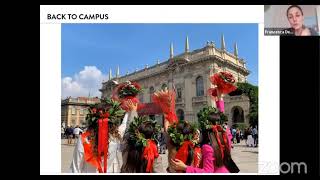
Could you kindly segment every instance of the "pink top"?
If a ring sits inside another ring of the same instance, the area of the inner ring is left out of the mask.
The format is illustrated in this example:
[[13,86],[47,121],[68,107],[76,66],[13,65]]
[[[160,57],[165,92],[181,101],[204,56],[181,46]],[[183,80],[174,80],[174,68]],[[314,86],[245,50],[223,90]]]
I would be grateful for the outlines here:
[[214,152],[213,148],[209,145],[206,144],[202,146],[202,152],[203,164],[203,168],[198,168],[190,166],[187,166],[186,171],[186,173],[229,173],[228,169],[224,166],[218,168],[213,166],[215,161]]
[[[214,152],[213,148],[210,145],[206,144],[202,146],[202,152],[203,164],[203,168],[196,168],[191,166],[187,166],[186,171],[186,173],[229,173],[228,169],[224,166],[220,167],[214,167],[214,160],[215,162]],[[222,112],[224,112],[224,102],[223,100],[219,100],[217,101],[216,102],[217,108]],[[226,130],[228,138],[229,138],[229,147],[231,147],[231,143],[232,135],[229,128],[226,129]]]

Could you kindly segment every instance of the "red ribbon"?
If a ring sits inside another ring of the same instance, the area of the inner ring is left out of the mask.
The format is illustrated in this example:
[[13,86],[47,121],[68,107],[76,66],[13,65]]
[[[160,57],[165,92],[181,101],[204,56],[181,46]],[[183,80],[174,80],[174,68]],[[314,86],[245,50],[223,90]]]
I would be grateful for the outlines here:
[[149,139],[147,141],[147,145],[144,149],[143,154],[143,158],[147,160],[147,163],[146,172],[152,172],[154,160],[156,158],[159,156],[157,148],[157,146],[153,140]]
[[87,141],[87,137],[91,134],[88,132],[86,132],[81,135],[81,136],[84,149],[84,155],[85,161],[92,165],[98,169],[99,173],[102,173],[101,163],[100,162],[96,157],[95,155],[94,157],[92,146],[92,140],[88,142]]
[[194,145],[191,141],[187,140],[189,141],[184,141],[183,143],[177,152],[176,156],[175,157],[175,158],[180,160],[185,163],[186,163],[188,156],[189,152],[188,149],[189,145],[192,149]]
[[[227,137],[226,133],[220,125],[213,125],[212,127],[213,131],[218,143],[219,147],[219,148],[221,152],[222,160],[224,157],[224,150],[227,148],[229,148],[229,145],[227,141]],[[224,140],[224,145],[222,144],[220,139],[219,136],[218,131],[221,132],[222,132],[223,142]]]
[[98,120],[98,161],[101,162],[101,160],[100,156],[103,151],[104,159],[104,171],[102,172],[106,173],[107,167],[107,162],[108,144],[108,118],[109,114],[107,111],[106,113],[102,113],[100,117],[102,118]]
[[[192,149],[194,146],[194,144],[189,140],[186,141],[185,140],[177,152],[175,158],[180,160],[185,164],[186,164],[189,153],[188,149],[189,145]],[[184,171],[177,171],[178,173],[182,173]]]
[[194,150],[194,154],[193,167],[199,168],[200,166],[201,159],[202,157],[201,148],[199,147],[195,147]]

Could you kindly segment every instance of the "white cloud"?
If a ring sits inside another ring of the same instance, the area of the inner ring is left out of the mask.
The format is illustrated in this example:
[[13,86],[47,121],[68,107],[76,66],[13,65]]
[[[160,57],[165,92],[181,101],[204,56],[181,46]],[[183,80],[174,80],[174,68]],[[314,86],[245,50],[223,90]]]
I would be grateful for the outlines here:
[[79,73],[75,74],[73,78],[71,77],[63,77],[61,82],[62,84],[62,98],[64,98],[69,96],[73,97],[86,96],[88,96],[90,92],[90,97],[95,96],[101,97],[101,93],[99,90],[102,86],[102,81],[107,77],[95,66],[85,66],[84,69],[79,72]]

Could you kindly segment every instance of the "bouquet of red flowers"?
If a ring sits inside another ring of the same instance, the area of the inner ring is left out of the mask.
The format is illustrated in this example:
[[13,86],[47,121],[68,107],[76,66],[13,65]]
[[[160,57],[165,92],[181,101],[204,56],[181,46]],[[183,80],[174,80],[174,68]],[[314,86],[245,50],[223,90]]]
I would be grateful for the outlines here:
[[123,83],[118,85],[113,92],[112,98],[121,102],[121,108],[127,111],[128,109],[128,100],[130,100],[134,103],[139,103],[137,96],[142,90],[139,84],[135,82],[134,82],[127,81]]
[[152,98],[153,102],[160,106],[163,112],[164,114],[165,112],[165,120],[166,118],[169,122],[171,124],[175,122],[178,122],[178,119],[175,112],[175,93],[172,91],[166,90],[162,90],[162,91],[154,93],[152,96]]
[[210,77],[210,79],[211,83],[217,86],[216,88],[210,88],[208,91],[208,93],[212,96],[217,96],[217,88],[221,94],[227,94],[237,89],[236,85],[235,84],[235,79],[231,73],[227,72],[219,72]]

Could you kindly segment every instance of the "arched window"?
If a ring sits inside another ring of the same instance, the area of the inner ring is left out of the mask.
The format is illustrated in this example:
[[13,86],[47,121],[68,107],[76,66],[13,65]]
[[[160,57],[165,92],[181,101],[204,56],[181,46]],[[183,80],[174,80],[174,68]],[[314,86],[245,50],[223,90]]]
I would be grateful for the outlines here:
[[164,83],[161,87],[162,91],[163,90],[168,87],[167,86],[166,83],[165,85]]
[[196,96],[203,96],[204,94],[204,87],[203,78],[204,77],[200,76],[196,78]]
[[154,92],[154,87],[151,86],[149,89],[149,91],[150,101],[148,102],[152,102],[152,96],[155,91]]
[[183,121],[184,119],[184,111],[180,109],[178,109],[177,112],[177,114],[179,121]]

